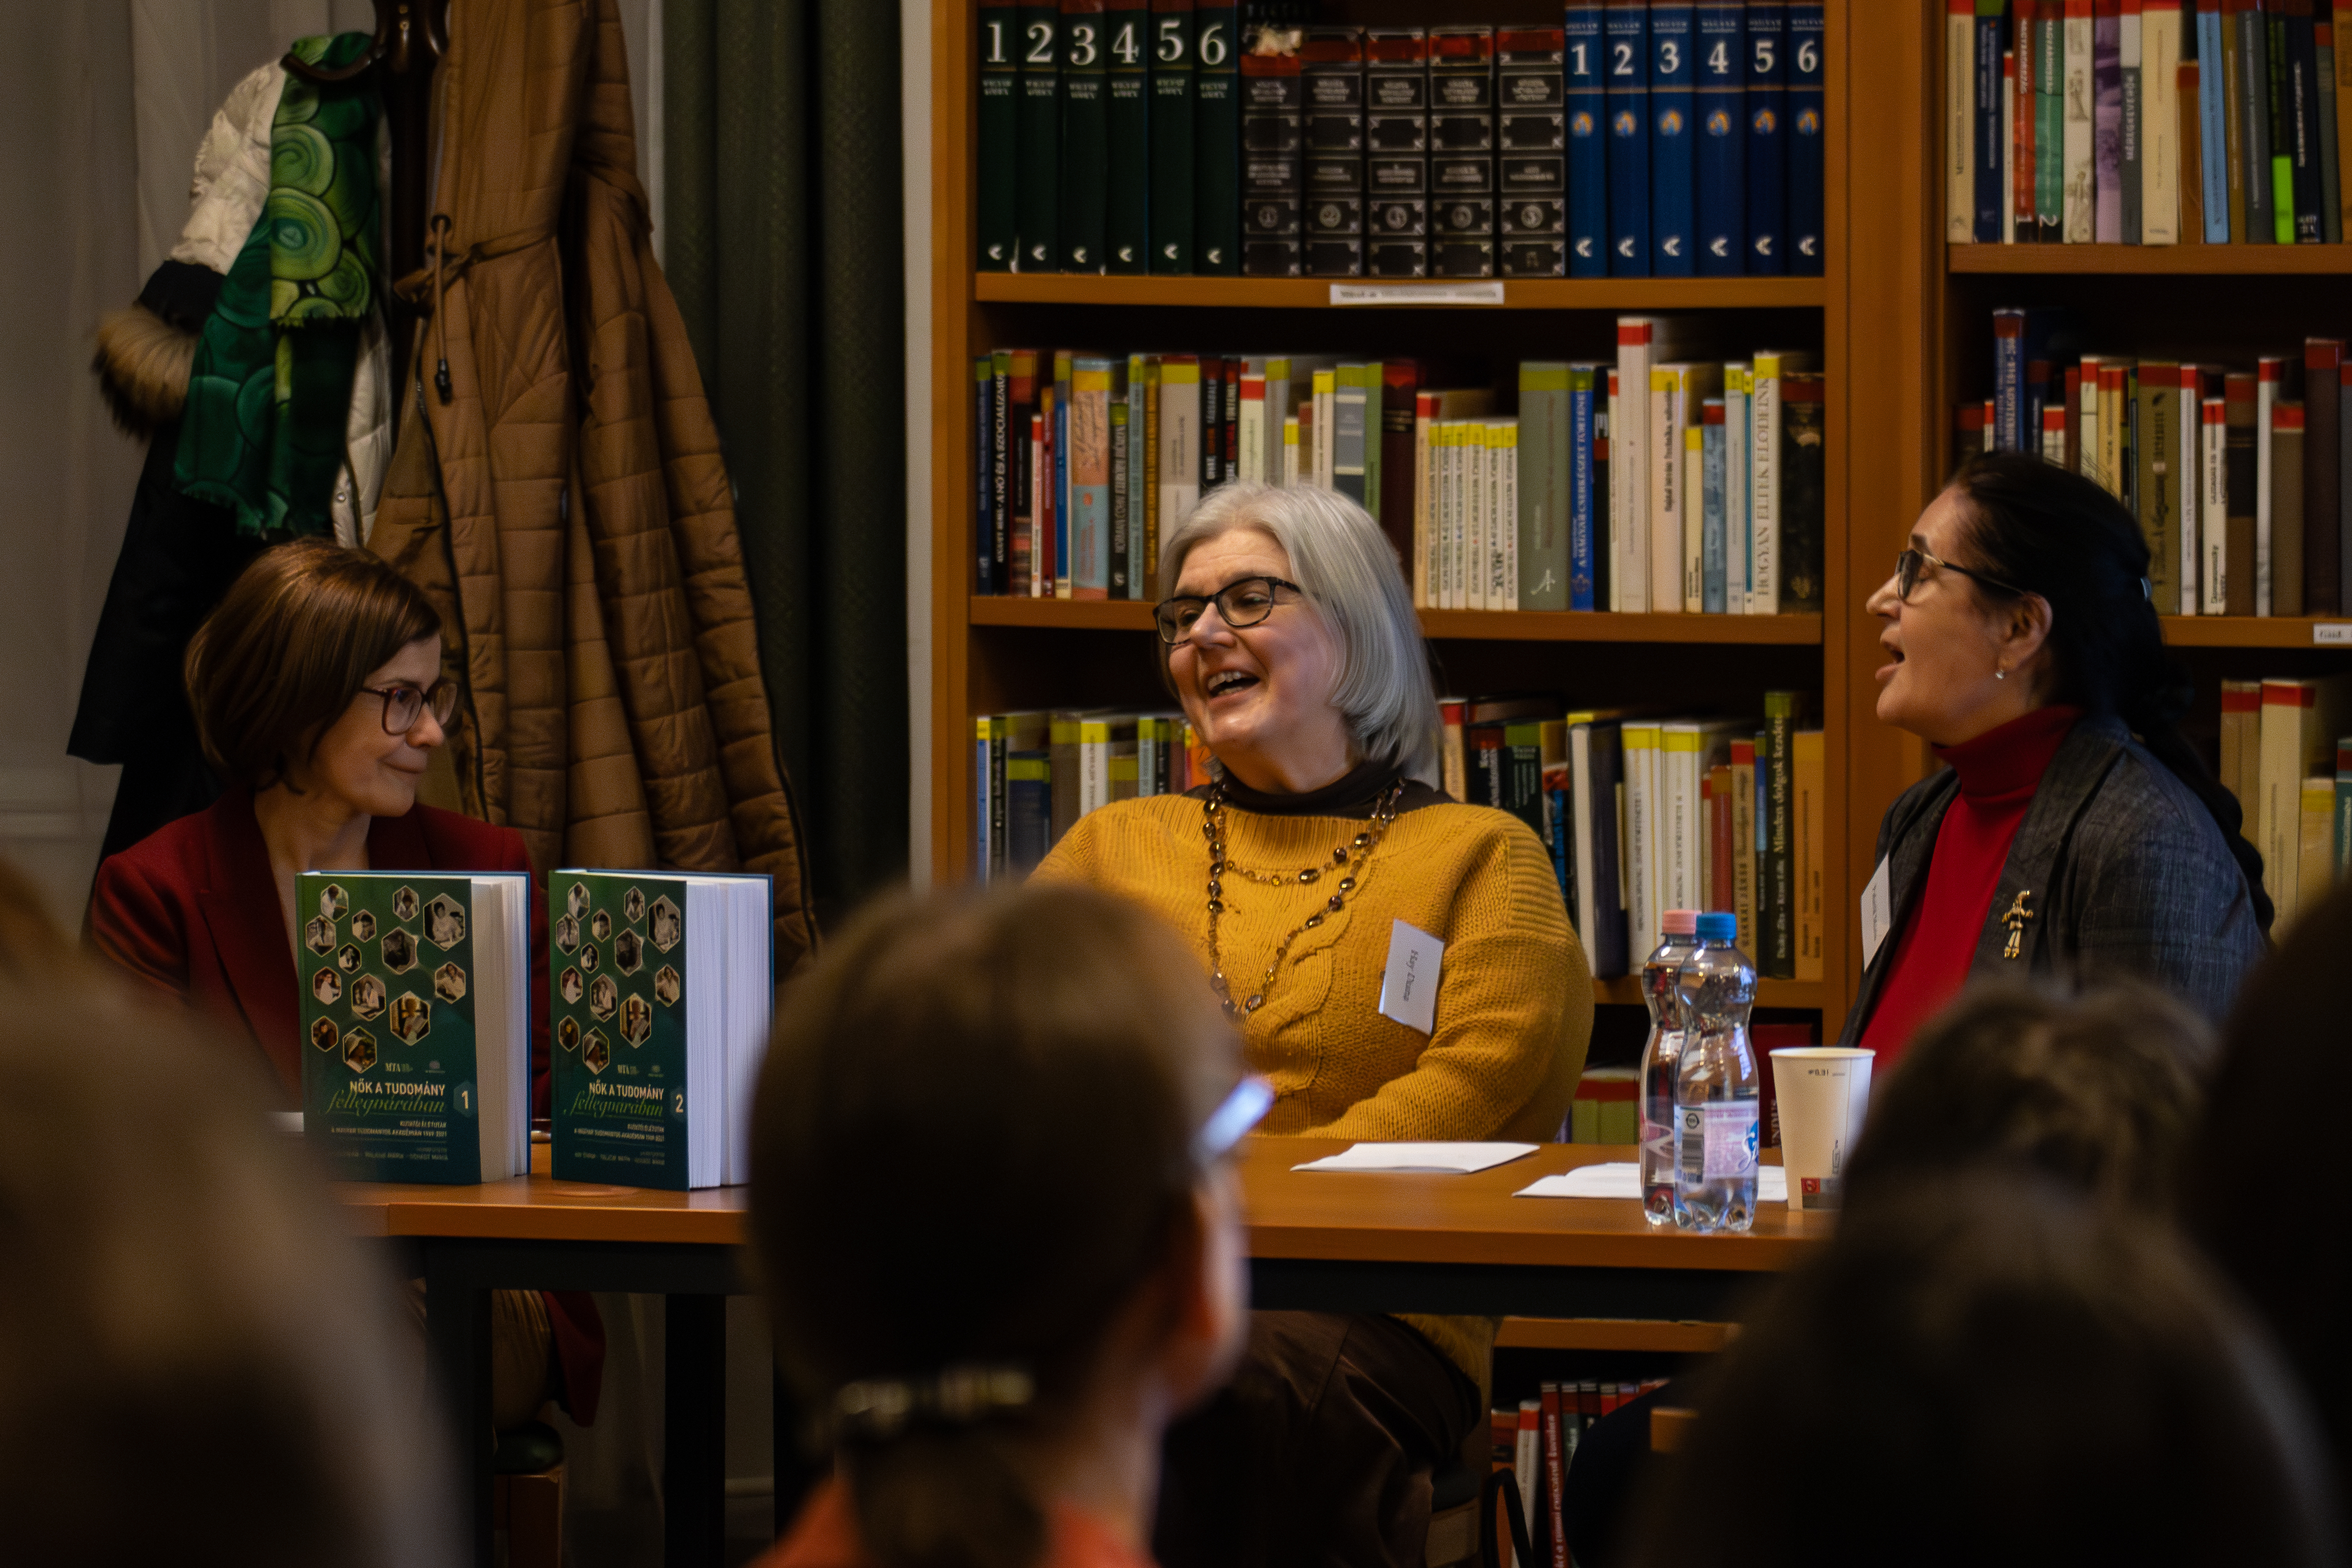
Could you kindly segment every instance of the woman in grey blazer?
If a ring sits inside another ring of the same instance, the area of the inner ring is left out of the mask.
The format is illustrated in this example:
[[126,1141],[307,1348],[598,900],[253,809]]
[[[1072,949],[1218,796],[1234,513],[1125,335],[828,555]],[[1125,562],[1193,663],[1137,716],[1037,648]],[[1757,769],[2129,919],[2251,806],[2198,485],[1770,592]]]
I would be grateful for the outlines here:
[[2165,651],[2148,579],[2150,555],[2134,516],[2095,482],[2028,455],[1998,453],[1971,460],[1920,516],[1893,575],[1870,599],[1890,660],[1879,669],[1878,718],[1929,741],[1947,767],[1904,793],[1885,816],[1862,912],[1863,986],[1840,1039],[1877,1050],[1882,1071],[1920,1024],[1975,976],[2125,973],[2157,981],[2217,1020],[2265,943],[2271,914],[2259,857],[2241,834],[2242,811],[2175,728],[2189,687]]

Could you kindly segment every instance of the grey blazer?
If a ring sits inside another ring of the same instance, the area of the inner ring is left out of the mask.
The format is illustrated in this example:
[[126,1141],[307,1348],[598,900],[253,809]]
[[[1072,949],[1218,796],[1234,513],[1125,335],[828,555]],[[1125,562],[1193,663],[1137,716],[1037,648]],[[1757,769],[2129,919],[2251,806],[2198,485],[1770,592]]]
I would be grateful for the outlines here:
[[[2081,720],[2053,758],[2011,845],[1969,972],[1970,982],[1990,976],[2130,974],[2159,983],[2217,1023],[2227,1013],[2244,973],[2267,949],[2243,874],[2204,803],[2112,716]],[[1946,768],[1906,791],[1883,818],[1876,852],[1889,865],[1891,926],[1869,966],[1839,1040],[1850,1046],[1860,1039],[1885,985],[1903,931],[1915,911],[1944,814],[1958,792],[1957,774]],[[2016,958],[2003,956],[2012,927],[2002,920],[2021,892],[2031,892]]]

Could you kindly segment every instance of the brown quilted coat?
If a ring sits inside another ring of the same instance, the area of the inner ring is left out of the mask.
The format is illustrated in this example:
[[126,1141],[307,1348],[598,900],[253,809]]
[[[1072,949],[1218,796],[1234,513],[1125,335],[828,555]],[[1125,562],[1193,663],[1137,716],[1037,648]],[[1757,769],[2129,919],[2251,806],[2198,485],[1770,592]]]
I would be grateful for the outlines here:
[[[432,308],[414,359],[424,384],[403,388],[404,421],[370,544],[424,588],[444,614],[452,672],[463,671],[468,699],[448,748],[458,806],[520,829],[540,869],[562,864],[763,871],[774,877],[778,973],[790,971],[814,941],[798,822],[773,740],[730,487],[715,427],[677,310],[650,250],[646,198],[638,182],[623,35],[613,0],[471,0],[451,8],[449,46],[436,79],[436,225],[446,216],[445,265],[402,280],[401,290]],[[445,344],[453,396],[445,404],[432,383]]]

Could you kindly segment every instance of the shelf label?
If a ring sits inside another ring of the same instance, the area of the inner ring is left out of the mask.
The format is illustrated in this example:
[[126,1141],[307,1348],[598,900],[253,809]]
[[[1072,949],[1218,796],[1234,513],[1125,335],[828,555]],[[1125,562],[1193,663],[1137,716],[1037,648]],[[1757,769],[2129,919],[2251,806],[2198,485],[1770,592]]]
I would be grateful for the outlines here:
[[2312,633],[2314,644],[2326,646],[2352,646],[2352,622],[2315,623]]
[[1439,304],[1501,305],[1505,303],[1505,284],[1497,280],[1436,284],[1362,284],[1333,282],[1330,286],[1329,303],[1334,306],[1418,305]]

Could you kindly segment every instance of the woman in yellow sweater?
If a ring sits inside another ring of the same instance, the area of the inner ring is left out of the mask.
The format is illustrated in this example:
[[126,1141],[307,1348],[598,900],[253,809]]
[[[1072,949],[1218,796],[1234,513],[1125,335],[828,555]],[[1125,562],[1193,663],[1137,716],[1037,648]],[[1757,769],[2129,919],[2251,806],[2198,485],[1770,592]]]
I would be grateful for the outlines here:
[[[1263,1132],[1375,1140],[1547,1139],[1555,1133],[1580,1073],[1591,1023],[1591,983],[1544,846],[1511,815],[1454,802],[1436,788],[1440,721],[1419,626],[1393,552],[1369,514],[1336,492],[1234,483],[1215,490],[1162,542],[1157,620],[1168,683],[1214,759],[1214,782],[1184,796],[1139,798],[1089,813],[1063,839],[1035,874],[1087,882],[1142,902],[1187,937],[1244,1034],[1248,1063],[1277,1093]],[[1255,1314],[1250,1354],[1229,1393],[1170,1435],[1156,1550],[1163,1563],[1422,1563],[1433,1471],[1452,1463],[1484,1415],[1491,1321],[1282,1312]],[[1434,1010],[1425,1025],[1385,986],[1393,942],[1420,944],[1417,974],[1435,964]]]

